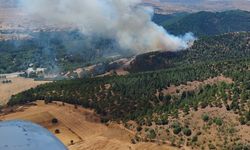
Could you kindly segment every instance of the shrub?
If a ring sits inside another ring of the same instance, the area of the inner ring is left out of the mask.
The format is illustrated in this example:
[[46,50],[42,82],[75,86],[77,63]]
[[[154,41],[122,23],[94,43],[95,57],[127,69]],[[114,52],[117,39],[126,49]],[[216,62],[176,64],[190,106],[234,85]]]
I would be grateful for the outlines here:
[[210,150],[216,150],[216,148],[213,144],[209,144],[208,146]]
[[170,138],[171,146],[175,146],[175,141],[176,141],[175,137],[172,137]]
[[165,130],[167,131],[165,132],[170,133],[170,130],[168,129]]
[[173,128],[180,127],[182,125],[178,122],[177,121],[173,122],[174,123],[170,126]]
[[152,128],[149,132],[148,137],[151,139],[155,139],[156,138],[156,134],[154,130]]
[[197,142],[198,140],[198,136],[196,134],[194,137],[193,135],[192,142]]
[[173,133],[177,135],[178,134],[181,132],[181,127],[177,127],[173,129]]
[[137,130],[139,133],[142,129],[142,127],[140,126],[139,127],[138,125]]
[[200,103],[202,109],[206,108],[208,106],[208,102],[204,101],[202,103],[201,101],[201,105]]
[[156,126],[157,125],[162,125],[162,120],[158,119],[155,121]]
[[173,133],[175,134],[179,134],[180,133],[182,129],[181,128],[181,124],[180,123],[176,121],[177,122],[174,122],[171,126],[173,129]]
[[169,119],[163,119],[162,121],[162,125],[167,125],[169,121],[167,120]]
[[168,119],[165,117],[161,117],[161,119],[158,119],[155,121],[156,125],[167,125],[168,123]]
[[51,120],[52,124],[57,124],[58,123],[58,119],[56,118],[54,118]]
[[147,127],[148,126],[152,126],[152,121],[149,119],[147,119],[145,123]]
[[55,131],[55,134],[59,134],[60,132],[59,128],[58,130],[57,128]]
[[188,128],[184,128],[183,130],[183,134],[187,136],[191,136],[192,132],[191,129]]
[[213,120],[209,120],[208,122],[208,126],[209,124],[210,126],[213,124]]
[[204,122],[208,122],[209,120],[209,116],[207,114],[203,114],[202,117],[202,118]]
[[183,110],[186,116],[187,114],[188,116],[190,109],[188,105],[185,105]]
[[241,116],[239,119],[241,125],[245,125],[246,123],[245,118]]
[[214,122],[216,125],[221,126],[223,124],[223,120],[220,118],[214,118]]
[[247,121],[250,121],[250,111],[248,111],[245,115]]

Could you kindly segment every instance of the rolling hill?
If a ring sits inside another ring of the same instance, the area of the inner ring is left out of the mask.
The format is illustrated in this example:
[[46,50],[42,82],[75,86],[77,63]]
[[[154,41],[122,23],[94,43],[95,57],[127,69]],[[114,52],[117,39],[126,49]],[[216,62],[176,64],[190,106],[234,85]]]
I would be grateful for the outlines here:
[[241,32],[239,33],[229,33],[221,35],[204,37],[194,42],[194,45],[190,48],[184,51],[172,52],[155,52],[138,55],[130,65],[129,72],[135,72],[152,71],[162,69],[166,69],[184,66],[188,64],[208,63],[212,61],[218,61],[235,60],[241,58],[241,59],[250,57],[250,47],[249,42],[250,32]]

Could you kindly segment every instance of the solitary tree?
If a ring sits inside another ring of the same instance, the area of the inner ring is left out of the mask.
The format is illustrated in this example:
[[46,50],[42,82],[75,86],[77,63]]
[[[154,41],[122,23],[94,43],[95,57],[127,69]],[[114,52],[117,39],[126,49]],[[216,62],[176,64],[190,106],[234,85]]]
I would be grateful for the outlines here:
[[58,130],[57,128],[55,131],[55,134],[59,134],[60,132],[59,128]]
[[51,124],[57,124],[58,123],[58,119],[57,118],[53,118],[51,122],[53,123]]

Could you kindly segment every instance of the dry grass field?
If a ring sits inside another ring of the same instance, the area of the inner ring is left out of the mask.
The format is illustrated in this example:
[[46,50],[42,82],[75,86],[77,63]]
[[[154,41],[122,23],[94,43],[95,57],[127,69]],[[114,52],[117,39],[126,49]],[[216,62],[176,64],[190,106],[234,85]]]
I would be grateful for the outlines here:
[[[55,102],[52,104],[45,104],[41,101],[39,101],[33,105],[25,105],[10,111],[11,112],[6,112],[0,115],[0,120],[13,120],[17,119],[26,120],[37,123],[46,128],[56,135],[64,144],[68,146],[69,150],[86,150],[84,149],[93,150],[153,150],[162,150],[175,149],[165,145],[160,145],[152,143],[147,143],[131,144],[131,139],[135,133],[129,130],[118,124],[114,124],[106,125],[100,123],[100,118],[92,111],[87,109],[81,108],[74,108],[74,106],[66,104],[64,105],[60,102]],[[59,119],[57,124],[53,124],[52,121],[53,118]],[[59,129],[60,133],[55,134],[55,129]]]
[[33,88],[41,84],[48,83],[45,81],[34,81],[33,79],[29,79],[18,77],[12,77],[7,79],[12,81],[12,83],[4,84],[3,84],[1,79],[0,81],[0,105],[5,105],[8,101],[12,95],[16,94],[29,89],[32,88]]

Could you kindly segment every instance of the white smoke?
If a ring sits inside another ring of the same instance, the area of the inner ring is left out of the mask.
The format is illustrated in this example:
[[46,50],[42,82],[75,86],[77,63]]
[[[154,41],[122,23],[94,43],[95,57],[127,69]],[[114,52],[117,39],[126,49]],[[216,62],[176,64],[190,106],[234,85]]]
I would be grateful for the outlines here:
[[141,0],[23,0],[24,7],[32,15],[45,19],[51,23],[70,24],[80,29],[85,35],[98,35],[115,39],[122,48],[136,50],[137,53],[145,52],[155,50],[164,50],[171,51],[185,49],[189,47],[190,42],[194,41],[194,36],[190,33],[185,34],[187,35],[177,37],[173,35],[168,34],[163,27],[161,27],[152,22],[153,9],[150,7],[141,6]]

